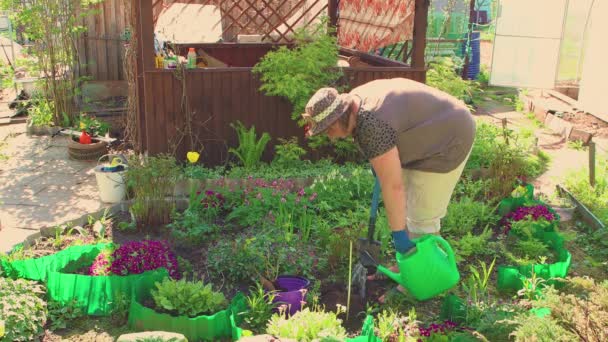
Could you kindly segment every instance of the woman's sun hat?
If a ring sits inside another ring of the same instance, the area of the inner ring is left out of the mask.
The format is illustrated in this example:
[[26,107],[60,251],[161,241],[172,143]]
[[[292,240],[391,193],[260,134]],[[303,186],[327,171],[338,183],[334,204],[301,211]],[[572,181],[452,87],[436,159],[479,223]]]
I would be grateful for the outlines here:
[[351,101],[349,101],[350,95],[346,94],[339,94],[337,90],[333,88],[321,88],[310,99],[305,108],[305,113],[301,115],[307,122],[310,125],[308,133],[311,136],[316,135],[323,132],[344,114],[348,111]]

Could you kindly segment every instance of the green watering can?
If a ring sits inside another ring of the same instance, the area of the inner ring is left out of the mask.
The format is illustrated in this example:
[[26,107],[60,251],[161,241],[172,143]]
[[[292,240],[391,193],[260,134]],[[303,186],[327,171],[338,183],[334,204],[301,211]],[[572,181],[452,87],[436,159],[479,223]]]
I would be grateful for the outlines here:
[[459,282],[460,276],[455,259],[455,255],[451,247],[448,242],[439,236],[435,235],[426,235],[416,239],[411,240],[417,245],[413,251],[406,254],[397,253],[396,258],[400,273],[396,273],[381,265],[378,265],[378,270],[402,286],[418,300],[427,300],[452,288]]

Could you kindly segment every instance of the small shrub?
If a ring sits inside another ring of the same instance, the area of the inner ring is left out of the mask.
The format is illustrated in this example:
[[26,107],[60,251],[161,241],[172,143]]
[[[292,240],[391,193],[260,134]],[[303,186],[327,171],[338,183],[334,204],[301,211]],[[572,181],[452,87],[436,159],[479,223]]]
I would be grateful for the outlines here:
[[107,123],[100,121],[93,116],[81,115],[78,119],[75,124],[74,129],[78,131],[86,131],[90,135],[94,137],[97,136],[105,136],[108,132],[110,127]]
[[110,269],[112,274],[119,275],[139,274],[144,272],[161,268],[166,268],[172,278],[176,279],[181,278],[177,268],[178,265],[176,257],[165,242],[149,240],[142,241],[131,241],[122,245],[112,253],[112,263]]
[[80,318],[85,316],[85,314],[80,308],[76,300],[71,301],[66,303],[62,303],[54,301],[48,302],[48,316],[50,324],[49,329],[53,331],[61,329],[65,329],[69,326],[73,325],[76,320]]
[[188,207],[183,213],[174,213],[173,217],[174,222],[166,226],[171,232],[172,237],[181,243],[190,246],[195,246],[199,245],[205,240],[209,238],[209,233],[213,233],[219,230],[219,227],[215,224],[215,220],[221,212],[224,206],[225,198],[221,193],[208,190],[203,193],[197,192],[191,194]]
[[272,164],[277,166],[281,168],[285,168],[297,166],[301,164],[301,158],[306,154],[306,150],[299,146],[297,137],[293,137],[288,140],[280,138],[279,139],[280,144],[275,145],[275,156],[273,160]]
[[298,29],[296,33],[296,43],[294,48],[282,47],[268,53],[253,67],[253,72],[260,75],[262,85],[260,89],[267,95],[285,97],[293,104],[292,118],[297,121],[304,111],[306,104],[312,95],[320,88],[332,85],[342,75],[336,68],[338,60],[338,46],[336,37],[332,35],[325,19],[314,27]]
[[202,315],[210,315],[226,308],[227,304],[226,299],[222,293],[213,291],[211,284],[205,284],[201,281],[193,282],[189,282],[184,279],[176,281],[176,280],[165,279],[160,283],[156,283],[156,289],[151,291],[156,307],[160,311],[165,311],[182,316],[195,317]]
[[275,295],[273,292],[267,292],[259,282],[254,289],[253,287],[246,299],[248,308],[243,314],[244,327],[256,334],[262,333],[264,332],[269,321],[273,315],[277,304],[273,302]]
[[476,93],[480,91],[479,82],[465,80],[455,71],[458,67],[457,63],[458,61],[449,57],[438,57],[429,62],[429,69],[427,72],[427,84],[431,86],[447,93],[463,101],[468,104],[472,104]]
[[337,317],[345,309],[338,307],[338,313],[313,310],[306,308],[296,313],[288,319],[282,314],[275,314],[271,318],[266,331],[269,334],[282,338],[289,338],[305,342],[329,339],[333,341],[338,340],[344,340],[346,337],[346,332],[342,325],[342,320]]
[[238,236],[233,239],[224,239],[208,249],[208,266],[211,274],[225,278],[230,287],[243,283],[248,284],[255,283],[262,277],[273,281],[280,274],[298,274],[309,278],[313,278],[313,271],[320,268],[322,259],[314,244],[306,243],[296,236],[289,238],[282,232],[275,229],[271,229],[265,232],[256,232],[254,236],[244,235]]
[[472,233],[475,228],[483,228],[489,225],[493,225],[498,221],[498,217],[493,212],[495,209],[482,202],[477,202],[466,197],[457,202],[451,202],[448,206],[447,213],[441,222],[442,226],[442,232],[449,235],[462,236],[468,233]]
[[8,341],[30,341],[39,339],[44,333],[44,327],[47,321],[47,307],[46,302],[42,299],[44,292],[43,287],[33,282],[20,279],[15,281],[5,278],[0,278],[0,316],[4,322],[5,331],[3,340]]
[[140,229],[159,226],[170,222],[170,216],[173,209],[173,203],[165,200],[166,195],[174,193],[175,183],[179,175],[179,169],[176,161],[174,157],[169,155],[160,155],[155,157],[141,158],[134,157],[129,160],[129,167],[126,173],[126,181],[129,188],[134,193],[134,200],[131,210]]
[[568,331],[561,326],[553,319],[549,317],[540,318],[533,314],[524,314],[516,318],[517,328],[510,335],[517,342],[566,342],[578,340],[577,336]]
[[481,234],[473,234],[470,232],[468,232],[463,236],[459,239],[455,240],[451,240],[452,246],[454,250],[459,257],[467,258],[473,256],[487,255],[493,252],[488,242],[492,235],[492,231],[489,229],[485,229]]
[[39,98],[35,97],[32,101],[32,106],[28,109],[28,113],[30,120],[30,124],[33,126],[48,126],[53,125],[54,111],[54,102],[41,97]]
[[407,316],[400,315],[400,314],[392,309],[384,310],[378,314],[377,320],[376,335],[381,338],[382,341],[414,341],[418,338],[420,338],[420,329],[416,320],[415,310],[410,311]]
[[[579,337],[570,340],[580,339],[586,341],[600,342],[601,341],[608,341],[608,281],[598,282],[590,278],[574,277],[567,279],[565,288],[558,291],[552,287],[544,287],[542,297],[533,303],[535,307],[540,308],[548,307],[551,311],[551,318],[559,323],[562,328],[556,331],[563,331],[564,329],[569,332],[564,336],[572,336],[572,334]],[[523,337],[523,330],[521,333]]]
[[249,128],[251,129],[246,129],[244,125],[239,121],[230,125],[236,130],[239,143],[238,148],[230,148],[228,151],[236,156],[244,168],[249,170],[255,168],[260,164],[262,155],[266,146],[271,139],[270,135],[268,133],[264,132],[258,140],[254,125]]

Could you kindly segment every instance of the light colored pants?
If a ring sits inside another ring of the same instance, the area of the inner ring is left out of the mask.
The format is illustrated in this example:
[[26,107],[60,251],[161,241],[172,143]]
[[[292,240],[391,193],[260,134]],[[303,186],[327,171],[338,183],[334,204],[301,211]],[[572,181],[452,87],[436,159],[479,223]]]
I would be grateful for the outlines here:
[[467,158],[455,169],[447,173],[436,173],[413,170],[403,169],[402,173],[403,177],[407,200],[407,222],[408,232],[419,235],[431,234],[435,234],[440,232],[441,225],[440,220],[446,215],[448,206],[454,189],[463,171],[469,156],[467,154]]

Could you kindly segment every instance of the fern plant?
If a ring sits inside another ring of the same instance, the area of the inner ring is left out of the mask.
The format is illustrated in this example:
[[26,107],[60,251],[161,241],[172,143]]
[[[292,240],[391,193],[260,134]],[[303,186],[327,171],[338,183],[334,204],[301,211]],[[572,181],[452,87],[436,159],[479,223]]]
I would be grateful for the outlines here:
[[255,126],[251,126],[248,130],[239,120],[235,123],[230,125],[236,130],[239,142],[239,146],[235,149],[230,147],[229,152],[235,155],[240,161],[245,169],[250,170],[259,165],[261,160],[261,158],[266,146],[271,139],[270,134],[264,132],[258,141],[255,130]]
[[195,317],[204,314],[212,314],[224,309],[227,305],[226,299],[222,293],[213,291],[210,283],[205,285],[202,281],[190,282],[184,279],[177,281],[169,279],[164,279],[162,283],[156,283],[156,289],[151,291],[157,309],[191,317]]

